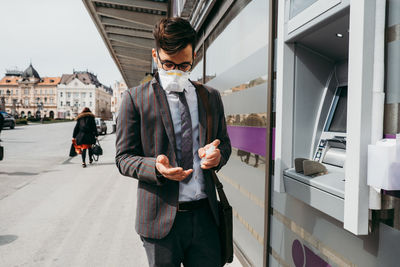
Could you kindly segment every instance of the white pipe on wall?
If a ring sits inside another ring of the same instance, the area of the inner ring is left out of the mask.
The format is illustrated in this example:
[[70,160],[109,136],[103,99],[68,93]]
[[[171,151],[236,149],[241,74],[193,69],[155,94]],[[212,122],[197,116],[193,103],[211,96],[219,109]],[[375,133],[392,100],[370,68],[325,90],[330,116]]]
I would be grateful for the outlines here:
[[[384,63],[385,39],[385,23],[386,5],[386,1],[376,1],[375,30],[374,54],[373,79],[372,119],[371,130],[371,144],[374,144],[383,138],[384,102],[385,98],[384,87],[384,73],[385,67]],[[381,197],[380,190],[370,187],[369,205],[370,209],[381,209]]]

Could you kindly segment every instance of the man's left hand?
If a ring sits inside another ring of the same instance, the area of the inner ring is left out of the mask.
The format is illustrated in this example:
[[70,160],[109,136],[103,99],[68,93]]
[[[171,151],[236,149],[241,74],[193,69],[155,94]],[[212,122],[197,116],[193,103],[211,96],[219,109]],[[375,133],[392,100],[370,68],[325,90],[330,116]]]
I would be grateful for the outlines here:
[[[200,165],[202,169],[209,169],[218,166],[220,162],[221,158],[220,150],[218,148],[219,143],[220,145],[220,140],[216,139],[211,143],[199,149],[198,152],[200,158],[206,157],[204,163]],[[206,151],[211,145],[215,146],[215,150],[213,152],[206,156]]]

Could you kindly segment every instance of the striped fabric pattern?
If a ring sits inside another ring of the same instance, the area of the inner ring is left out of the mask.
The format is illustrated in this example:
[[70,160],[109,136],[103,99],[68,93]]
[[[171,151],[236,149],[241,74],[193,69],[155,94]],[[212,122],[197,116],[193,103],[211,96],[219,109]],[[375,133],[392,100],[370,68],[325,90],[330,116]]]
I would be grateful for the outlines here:
[[[163,154],[168,157],[172,166],[177,166],[176,147],[173,125],[166,95],[155,77],[150,81],[137,87],[125,91],[117,118],[116,145],[116,165],[122,175],[138,179],[137,205],[136,216],[136,230],[139,235],[150,238],[161,239],[168,234],[173,224],[177,208],[179,193],[179,183],[156,175],[155,160],[158,155]],[[218,91],[207,87],[211,107],[216,108],[212,114],[213,122],[212,139],[220,139],[221,161],[217,169],[221,168],[228,161],[231,151],[231,146],[227,131],[221,98]],[[206,185],[206,191],[215,219],[218,224],[217,202],[215,188],[210,173],[205,170],[204,174]],[[199,110],[200,147],[205,145],[206,117],[204,106],[198,96]]]

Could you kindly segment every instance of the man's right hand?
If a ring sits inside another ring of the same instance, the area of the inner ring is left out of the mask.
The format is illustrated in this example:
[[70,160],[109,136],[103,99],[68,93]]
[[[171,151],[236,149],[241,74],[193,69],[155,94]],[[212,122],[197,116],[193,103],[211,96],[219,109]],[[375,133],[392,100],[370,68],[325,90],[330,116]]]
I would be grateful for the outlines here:
[[187,176],[193,172],[192,168],[188,170],[183,170],[183,168],[179,167],[173,167],[170,165],[168,157],[164,155],[158,155],[156,159],[156,168],[161,175],[166,178],[171,180],[180,181],[184,180]]

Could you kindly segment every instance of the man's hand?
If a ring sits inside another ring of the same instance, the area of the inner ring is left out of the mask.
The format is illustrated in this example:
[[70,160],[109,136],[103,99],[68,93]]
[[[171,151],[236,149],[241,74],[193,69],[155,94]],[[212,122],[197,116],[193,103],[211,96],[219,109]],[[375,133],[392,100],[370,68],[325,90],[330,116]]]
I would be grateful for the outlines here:
[[183,168],[179,167],[173,167],[170,165],[168,157],[164,155],[158,155],[156,159],[156,168],[161,175],[162,175],[166,178],[171,180],[180,181],[184,180],[187,176],[193,172],[192,168],[188,170],[183,170]]
[[[220,162],[221,156],[220,151],[218,148],[219,143],[220,145],[220,140],[216,139],[211,144],[207,144],[207,145],[203,147],[198,150],[199,157],[201,158],[205,157],[206,160],[205,160],[201,166],[202,169],[209,169],[218,166]],[[215,150],[213,152],[206,156],[206,151],[212,144],[215,148]]]

